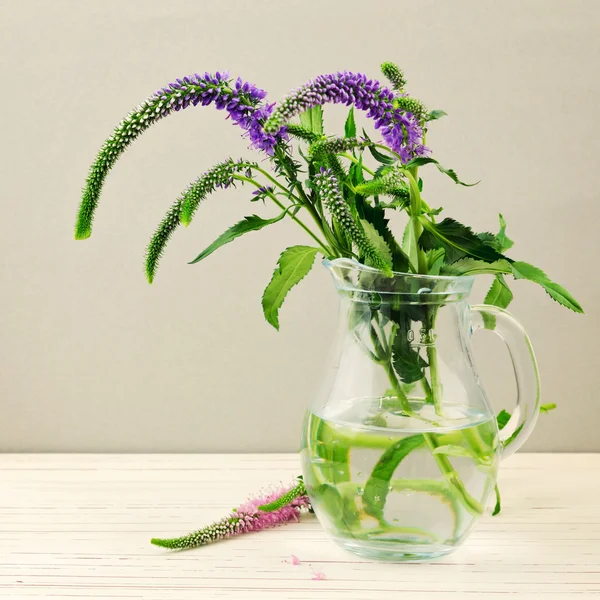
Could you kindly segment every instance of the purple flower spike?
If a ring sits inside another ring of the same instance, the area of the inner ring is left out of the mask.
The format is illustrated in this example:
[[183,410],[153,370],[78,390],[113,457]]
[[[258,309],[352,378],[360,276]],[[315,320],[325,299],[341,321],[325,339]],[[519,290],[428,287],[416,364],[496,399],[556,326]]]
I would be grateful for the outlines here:
[[292,117],[313,107],[329,103],[341,103],[347,105],[354,105],[357,109],[367,111],[367,116],[375,121],[375,127],[380,130],[387,145],[401,156],[402,162],[406,163],[413,157],[425,154],[428,150],[422,145],[423,132],[417,117],[411,113],[394,107],[394,92],[374,80],[369,79],[363,74],[345,71],[321,76],[292,92],[272,113],[265,125],[264,130],[270,134],[278,134],[284,126]]
[[110,137],[106,140],[90,170],[86,183],[77,221],[75,235],[76,239],[85,239],[91,235],[92,222],[104,181],[108,173],[118,158],[134,140],[152,125],[162,118],[191,106],[214,104],[217,109],[226,111],[230,119],[244,130],[244,135],[250,138],[252,147],[262,150],[269,155],[273,155],[276,145],[288,136],[283,128],[277,132],[265,133],[262,126],[273,110],[273,105],[258,106],[266,95],[265,91],[250,83],[237,79],[234,85],[230,82],[228,73],[218,71],[214,76],[208,73],[179,78],[159,90],[130,113],[115,129]]

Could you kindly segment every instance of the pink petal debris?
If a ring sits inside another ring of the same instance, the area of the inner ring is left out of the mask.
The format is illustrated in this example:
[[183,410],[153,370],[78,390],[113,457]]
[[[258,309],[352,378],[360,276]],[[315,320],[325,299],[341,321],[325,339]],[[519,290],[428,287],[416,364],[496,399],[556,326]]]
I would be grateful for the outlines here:
[[292,554],[291,556],[292,560],[292,564],[296,566],[299,565],[300,565],[301,561],[298,558],[298,557]]
[[313,577],[310,579],[315,580],[324,580],[326,579],[326,575],[322,572],[315,572],[314,569],[312,569],[313,573]]

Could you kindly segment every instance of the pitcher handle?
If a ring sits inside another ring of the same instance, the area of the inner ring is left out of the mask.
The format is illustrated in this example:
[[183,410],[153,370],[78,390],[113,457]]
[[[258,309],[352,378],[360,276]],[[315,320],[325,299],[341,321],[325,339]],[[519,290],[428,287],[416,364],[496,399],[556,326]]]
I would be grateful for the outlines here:
[[540,384],[537,364],[531,342],[523,327],[511,313],[503,309],[489,305],[471,305],[473,332],[483,329],[489,329],[498,335],[505,343],[508,349],[515,374],[517,386],[517,393],[516,406],[508,422],[500,432],[500,440],[502,447],[502,457],[506,458],[518,450],[528,438],[533,430],[539,414],[540,404]]

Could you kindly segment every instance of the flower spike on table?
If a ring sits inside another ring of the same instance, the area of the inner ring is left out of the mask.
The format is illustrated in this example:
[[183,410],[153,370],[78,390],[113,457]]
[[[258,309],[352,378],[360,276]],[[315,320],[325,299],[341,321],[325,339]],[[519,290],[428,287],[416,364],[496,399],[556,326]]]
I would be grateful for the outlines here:
[[310,508],[310,503],[303,483],[300,479],[296,485],[278,489],[260,496],[252,497],[231,512],[231,514],[203,528],[182,537],[165,539],[151,538],[151,544],[171,549],[187,549],[205,545],[219,541],[226,538],[274,527],[291,522],[297,522],[302,514],[307,512]]

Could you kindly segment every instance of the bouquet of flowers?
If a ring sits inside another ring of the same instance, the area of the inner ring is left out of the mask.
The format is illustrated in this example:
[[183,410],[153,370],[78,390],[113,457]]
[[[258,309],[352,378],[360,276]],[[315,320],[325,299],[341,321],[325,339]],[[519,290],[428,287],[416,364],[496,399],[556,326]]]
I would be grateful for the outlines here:
[[[219,190],[239,185],[250,188],[249,199],[254,205],[272,203],[279,213],[273,217],[250,214],[231,226],[190,262],[197,263],[242,235],[267,228],[287,218],[295,222],[307,235],[307,244],[284,248],[261,300],[265,319],[278,330],[280,309],[290,289],[308,275],[318,254],[329,260],[345,257],[376,269],[383,279],[395,273],[460,276],[487,275],[493,278],[484,303],[506,309],[513,297],[507,278],[526,279],[542,287],[552,299],[574,312],[584,312],[568,290],[551,280],[539,267],[506,256],[513,245],[501,214],[498,233],[478,232],[446,215],[426,197],[422,169],[435,168],[457,185],[467,186],[452,169],[443,167],[426,144],[426,134],[435,121],[446,115],[442,110],[430,110],[418,99],[407,94],[404,72],[389,61],[380,66],[388,85],[362,74],[345,71],[319,76],[291,92],[278,103],[269,103],[263,89],[223,72],[196,74],[173,81],[150,96],[124,118],[101,147],[87,178],[75,228],[75,239],[89,238],[104,179],[128,146],[152,125],[175,112],[193,107],[212,105],[242,131],[257,159],[226,157],[199,176],[175,200],[153,234],[146,251],[145,270],[148,281],[153,282],[167,243],[176,230],[191,223],[202,201]],[[206,543],[237,533],[259,529],[297,518],[310,505],[302,481],[295,486],[247,503],[220,522],[182,539],[152,541],[166,547],[187,547]],[[324,105],[341,104],[350,107],[343,132],[336,136],[325,133]],[[405,228],[398,236],[391,230],[388,217],[392,211],[405,216]],[[370,134],[356,123],[360,114],[371,122]],[[505,410],[497,417],[500,428],[509,420]],[[428,397],[437,402],[433,375]],[[406,368],[419,368],[418,360]]]

